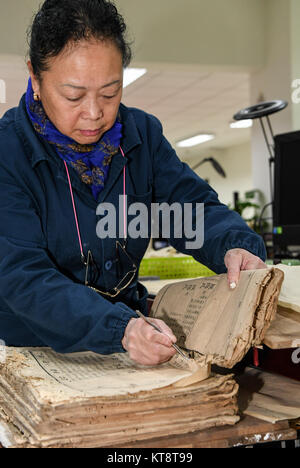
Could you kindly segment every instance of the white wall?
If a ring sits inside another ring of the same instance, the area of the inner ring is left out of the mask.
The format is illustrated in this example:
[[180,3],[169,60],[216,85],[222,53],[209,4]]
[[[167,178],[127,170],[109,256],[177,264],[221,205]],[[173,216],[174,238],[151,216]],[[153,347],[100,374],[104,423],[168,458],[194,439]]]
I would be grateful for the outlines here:
[[[299,49],[300,39],[300,0],[290,0],[291,4],[290,10],[291,20],[291,32],[290,36],[291,44],[291,60],[292,66],[291,77],[291,81],[297,80],[297,99],[299,100],[300,92],[299,94],[300,82],[300,53]],[[295,103],[291,103],[292,107],[293,130],[300,130],[300,103],[299,102]],[[292,89],[296,90],[295,88]]]
[[[250,141],[239,145],[232,146],[222,150],[210,149],[204,157],[210,156],[215,158],[223,168],[227,176],[226,178],[222,178],[208,162],[199,167],[196,172],[202,179],[209,179],[209,183],[216,191],[219,195],[220,201],[226,204],[231,203],[233,206],[233,192],[237,191],[240,192],[240,198],[244,198],[244,193],[255,188],[252,181],[252,170],[251,147]],[[202,159],[201,155],[198,160],[186,160],[191,166],[198,164],[196,163]]]
[[[135,39],[135,61],[142,62],[156,62],[173,63],[256,67],[264,63],[264,51],[260,46],[264,42],[263,13],[265,0],[129,0],[116,0],[116,5],[124,15],[133,39]],[[27,49],[25,31],[42,0],[0,0],[0,53],[24,55]]]
[[25,59],[21,56],[5,54],[0,54],[0,80],[3,80],[5,83],[5,100],[0,99],[0,118],[9,109],[18,105],[21,97],[26,90],[28,78],[29,77]]
[[[285,100],[289,102],[288,108],[276,114],[270,116],[271,121],[275,135],[278,134],[292,131],[293,127],[292,118],[291,93],[291,33],[290,0],[267,0],[266,7],[267,7],[266,38],[266,64],[262,69],[251,75],[250,88],[251,103],[254,105],[263,99],[266,101],[277,99]],[[265,193],[267,201],[270,201],[269,170],[268,161],[269,155],[258,119],[253,125],[252,134],[253,184]]]
[[265,0],[126,0],[116,0],[116,5],[124,15],[132,36],[135,41],[135,62],[157,62],[183,64],[196,64],[221,66],[254,67],[264,65],[264,6]]
[[24,56],[27,51],[26,31],[31,22],[33,15],[37,10],[40,3],[42,3],[42,0],[0,0],[0,53],[11,54],[16,54]]

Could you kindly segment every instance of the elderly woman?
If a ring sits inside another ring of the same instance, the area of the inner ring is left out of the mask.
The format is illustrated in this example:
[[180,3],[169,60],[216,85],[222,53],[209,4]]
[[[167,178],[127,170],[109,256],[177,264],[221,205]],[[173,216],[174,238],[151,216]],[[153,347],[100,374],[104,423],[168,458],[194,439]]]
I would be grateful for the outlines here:
[[31,31],[28,67],[30,75],[28,87],[17,108],[9,110],[0,121],[0,337],[9,346],[48,346],[61,353],[89,350],[104,354],[128,351],[132,359],[142,364],[157,364],[169,360],[175,352],[172,345],[177,339],[162,321],[157,321],[164,334],[158,332],[135,314],[136,309],[146,314],[147,290],[137,281],[139,265],[150,239],[126,237],[126,222],[124,236],[101,238],[97,235],[96,227],[100,217],[98,209],[104,203],[112,203],[119,215],[119,195],[127,195],[128,203],[141,202],[148,207],[153,203],[205,203],[204,245],[198,249],[187,249],[184,238],[180,239],[171,234],[170,243],[179,251],[189,254],[218,273],[228,272],[228,282],[238,281],[240,270],[264,268],[265,249],[261,239],[233,212],[219,202],[216,193],[186,165],[181,162],[163,135],[160,122],[154,117],[140,110],[121,105],[123,70],[130,62],[130,48],[124,37],[126,26],[112,3],[107,0],[46,0],[34,19]]

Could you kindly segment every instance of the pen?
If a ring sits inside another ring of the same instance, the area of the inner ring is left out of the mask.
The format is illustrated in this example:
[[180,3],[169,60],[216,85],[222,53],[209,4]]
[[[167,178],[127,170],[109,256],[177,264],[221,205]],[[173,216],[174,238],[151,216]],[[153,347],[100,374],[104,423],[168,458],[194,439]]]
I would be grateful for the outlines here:
[[[157,331],[163,334],[165,334],[164,333],[157,325],[153,323],[139,311],[137,309],[136,311],[137,315],[150,325]],[[172,344],[172,346],[184,359],[189,360],[190,360],[190,358],[184,354],[180,348],[175,344]]]

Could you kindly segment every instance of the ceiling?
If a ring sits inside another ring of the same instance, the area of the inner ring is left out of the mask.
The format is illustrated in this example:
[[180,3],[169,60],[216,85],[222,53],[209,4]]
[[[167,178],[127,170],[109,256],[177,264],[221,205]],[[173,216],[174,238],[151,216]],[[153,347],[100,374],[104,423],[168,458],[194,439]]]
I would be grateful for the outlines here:
[[[128,106],[137,107],[155,115],[160,119],[163,125],[165,135],[174,146],[178,141],[200,133],[213,133],[217,136],[214,141],[203,144],[200,148],[224,148],[245,142],[250,140],[250,129],[232,129],[228,126],[235,112],[250,105],[249,88],[249,74],[244,72],[209,72],[184,70],[180,67],[166,70],[153,67],[142,77],[124,90],[123,103]],[[17,105],[21,96],[25,90],[28,76],[24,58],[11,55],[0,55],[0,79],[5,80],[7,90],[6,103],[0,104],[0,116],[4,113],[6,109]],[[187,150],[181,150],[177,151],[183,159]],[[188,150],[189,157],[193,157],[193,149]],[[194,149],[199,154],[199,146]]]
[[249,74],[245,73],[206,72],[196,71],[153,71],[149,70],[148,73],[124,90],[123,102],[127,105],[140,108],[155,115],[162,121],[165,135],[173,145],[180,140],[202,133],[214,133],[217,139],[200,146],[204,148],[208,147],[223,148],[242,143],[250,140],[250,129],[231,129],[228,124],[233,120],[233,116],[237,111],[250,105],[250,95]]

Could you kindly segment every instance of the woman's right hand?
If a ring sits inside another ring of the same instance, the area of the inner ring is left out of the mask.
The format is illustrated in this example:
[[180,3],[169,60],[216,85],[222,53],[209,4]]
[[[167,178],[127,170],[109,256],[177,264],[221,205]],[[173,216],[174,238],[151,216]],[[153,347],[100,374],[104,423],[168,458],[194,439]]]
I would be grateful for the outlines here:
[[162,320],[156,319],[149,319],[161,329],[163,333],[158,332],[150,325],[141,318],[132,318],[129,322],[125,330],[124,336],[122,340],[122,346],[128,352],[131,359],[136,362],[143,365],[157,365],[169,361],[177,351],[171,345],[176,342],[176,338],[172,331]]

